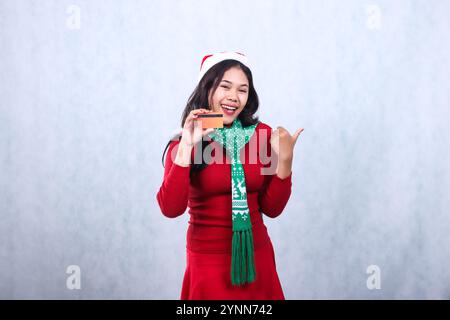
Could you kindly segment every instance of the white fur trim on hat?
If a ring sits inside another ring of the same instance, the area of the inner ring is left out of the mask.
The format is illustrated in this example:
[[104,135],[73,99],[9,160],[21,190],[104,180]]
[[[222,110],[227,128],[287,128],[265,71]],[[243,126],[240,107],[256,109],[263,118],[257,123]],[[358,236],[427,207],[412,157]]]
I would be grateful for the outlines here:
[[216,53],[211,55],[207,55],[203,58],[202,63],[200,68],[200,72],[198,76],[198,81],[200,81],[208,70],[212,67],[218,63],[222,61],[231,59],[232,60],[236,60],[240,62],[246,66],[250,69],[250,68],[247,57],[244,54],[236,52],[219,52],[221,53]]

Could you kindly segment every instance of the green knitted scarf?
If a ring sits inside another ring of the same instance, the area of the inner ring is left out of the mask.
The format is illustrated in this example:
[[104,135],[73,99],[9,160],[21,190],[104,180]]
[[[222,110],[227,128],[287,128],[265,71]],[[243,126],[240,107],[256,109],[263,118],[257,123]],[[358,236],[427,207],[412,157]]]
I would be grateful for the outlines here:
[[237,117],[230,127],[218,128],[208,135],[214,140],[223,145],[227,153],[231,159],[232,215],[232,229],[233,233],[232,242],[231,273],[231,281],[233,285],[240,285],[253,282],[256,276],[254,261],[254,253],[252,227],[248,205],[244,170],[240,158],[240,151],[250,139],[256,129],[256,124],[244,128]]

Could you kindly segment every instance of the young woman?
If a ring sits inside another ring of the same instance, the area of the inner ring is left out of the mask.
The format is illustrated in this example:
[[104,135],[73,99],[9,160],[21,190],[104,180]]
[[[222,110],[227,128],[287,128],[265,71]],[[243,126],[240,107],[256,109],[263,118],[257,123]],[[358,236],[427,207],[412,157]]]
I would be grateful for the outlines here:
[[[169,142],[163,154],[168,151],[165,162],[164,180],[157,194],[157,199],[163,215],[174,218],[184,213],[189,205],[190,220],[187,235],[187,263],[181,293],[181,299],[284,299],[283,291],[277,274],[273,247],[263,220],[263,214],[272,218],[281,214],[291,194],[292,163],[294,146],[303,129],[299,129],[292,136],[281,126],[274,131],[255,117],[259,104],[247,58],[244,54],[233,52],[223,52],[203,57],[198,84],[188,101],[182,116],[182,132]],[[223,128],[203,129],[198,115],[219,112],[223,114]]]

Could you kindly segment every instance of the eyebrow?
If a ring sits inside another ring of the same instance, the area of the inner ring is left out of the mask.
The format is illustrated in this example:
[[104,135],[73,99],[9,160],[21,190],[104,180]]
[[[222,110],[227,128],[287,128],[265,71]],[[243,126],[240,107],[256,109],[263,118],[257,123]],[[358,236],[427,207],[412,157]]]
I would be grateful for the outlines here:
[[[232,82],[227,80],[223,80],[220,82],[226,82],[230,84],[232,84]],[[239,86],[243,87],[241,86],[247,86],[248,88],[248,85],[246,84],[242,84]]]

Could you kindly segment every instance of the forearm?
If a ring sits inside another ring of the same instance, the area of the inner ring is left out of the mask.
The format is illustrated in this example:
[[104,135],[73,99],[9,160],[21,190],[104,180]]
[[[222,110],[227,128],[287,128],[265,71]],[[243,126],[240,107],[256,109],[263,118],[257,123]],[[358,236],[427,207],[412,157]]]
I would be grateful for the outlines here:
[[290,175],[292,170],[292,158],[288,158],[290,159],[283,160],[279,160],[278,162],[276,174],[280,179],[284,179]]
[[259,201],[260,207],[263,213],[272,218],[274,218],[280,215],[284,209],[290,197],[292,184],[291,180],[292,174],[288,167],[284,164],[280,163],[279,169],[279,173],[270,177],[270,179],[264,190],[259,197]]
[[182,141],[180,141],[178,148],[176,157],[174,161],[174,163],[178,165],[183,167],[187,167],[190,166],[191,162],[191,157],[193,146],[187,144]]

